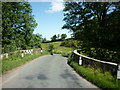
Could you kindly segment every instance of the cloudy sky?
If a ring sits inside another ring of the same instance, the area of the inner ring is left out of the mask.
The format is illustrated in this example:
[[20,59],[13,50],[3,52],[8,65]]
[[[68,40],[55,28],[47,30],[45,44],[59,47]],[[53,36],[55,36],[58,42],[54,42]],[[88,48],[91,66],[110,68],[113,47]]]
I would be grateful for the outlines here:
[[32,0],[32,2],[30,1],[31,6],[32,4],[33,13],[35,17],[35,19],[38,24],[37,28],[35,29],[34,33],[37,33],[42,34],[43,37],[45,37],[50,40],[51,37],[55,34],[61,34],[66,33],[69,38],[70,36],[71,33],[67,33],[70,31],[65,29],[64,30],[60,28],[64,25],[65,22],[63,21],[64,15],[63,16],[63,11],[62,11],[64,7],[62,0],[42,0],[44,1],[40,0],[42,1],[38,0],[39,1],[35,0],[34,3]]

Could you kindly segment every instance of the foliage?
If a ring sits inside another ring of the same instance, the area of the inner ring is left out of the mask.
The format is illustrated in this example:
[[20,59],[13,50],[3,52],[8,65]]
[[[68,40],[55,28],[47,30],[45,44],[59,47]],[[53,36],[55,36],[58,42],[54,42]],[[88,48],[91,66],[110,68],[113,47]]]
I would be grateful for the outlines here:
[[33,34],[32,36],[32,40],[31,47],[36,48],[41,48],[42,36],[43,35],[37,34]]
[[53,44],[49,44],[48,49],[48,51],[52,51],[54,49],[54,45]]
[[57,35],[57,40],[61,39],[60,38],[60,34]]
[[61,40],[63,40],[68,36],[66,34],[61,34]]
[[36,21],[34,19],[34,15],[33,17],[32,12],[31,5],[27,2],[2,2],[2,30],[3,28],[2,33],[2,53],[10,52],[20,49],[26,49],[36,47],[40,47],[40,39],[41,39],[39,35],[37,34],[33,34],[34,29],[37,25]]
[[[64,13],[65,11],[64,16],[65,16],[64,21],[66,22],[62,28],[64,29],[64,28],[68,29],[73,32],[73,37],[78,40],[81,41],[82,44],[81,49],[84,50],[90,54],[90,55],[93,54],[92,57],[102,58],[103,61],[105,57],[106,59],[107,57],[107,61],[111,56],[111,55],[106,53],[110,53],[113,52],[112,56],[114,56],[115,53],[119,54],[120,50],[119,46],[120,46],[120,26],[119,27],[120,19],[120,2],[83,2],[66,2],[65,4]],[[115,58],[117,58],[115,62],[119,62],[119,58],[117,57]],[[94,49],[94,53],[92,53],[91,49]]]
[[42,41],[43,43],[47,41],[47,39],[46,38],[42,38]]
[[77,63],[73,61],[69,64],[77,71],[77,72],[85,78],[99,87],[104,89],[104,88],[108,89],[106,88],[111,88],[112,90],[112,88],[116,89],[120,89],[119,85],[117,84],[120,84],[120,82],[116,81],[116,78],[112,76],[109,72],[105,72],[104,74],[99,70],[101,69],[94,69],[91,67],[89,67],[79,66],[78,63]]
[[80,41],[71,39],[67,39],[63,41],[62,42],[60,46],[71,47],[76,48],[76,49],[80,48]]
[[55,35],[54,34],[51,38],[51,41],[56,41],[57,40],[57,36]]
[[68,37],[66,36],[68,35],[64,34],[59,35],[61,34],[55,35],[57,34],[53,35],[51,38],[51,41],[49,42],[61,41],[66,39]]

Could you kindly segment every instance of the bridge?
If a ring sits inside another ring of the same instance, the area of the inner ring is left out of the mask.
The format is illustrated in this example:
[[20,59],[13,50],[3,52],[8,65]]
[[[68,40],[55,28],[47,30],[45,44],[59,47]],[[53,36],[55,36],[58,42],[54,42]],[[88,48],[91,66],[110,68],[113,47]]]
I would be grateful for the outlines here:
[[57,54],[53,55],[48,55],[40,57],[32,61],[28,62],[28,63],[17,68],[2,76],[2,88],[98,88],[98,87],[92,84],[77,74],[67,63],[67,58],[61,55]]

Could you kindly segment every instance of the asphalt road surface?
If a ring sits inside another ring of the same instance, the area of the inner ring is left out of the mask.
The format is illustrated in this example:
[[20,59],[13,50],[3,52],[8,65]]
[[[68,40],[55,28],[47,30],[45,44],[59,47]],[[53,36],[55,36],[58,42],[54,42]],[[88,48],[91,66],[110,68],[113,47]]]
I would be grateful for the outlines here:
[[18,68],[11,71],[7,74],[2,76],[2,88],[97,88],[97,87],[86,80],[78,75],[68,64],[67,66],[67,58],[62,56],[63,55],[59,55],[55,54],[57,55],[49,55],[40,57],[26,64],[19,67]]

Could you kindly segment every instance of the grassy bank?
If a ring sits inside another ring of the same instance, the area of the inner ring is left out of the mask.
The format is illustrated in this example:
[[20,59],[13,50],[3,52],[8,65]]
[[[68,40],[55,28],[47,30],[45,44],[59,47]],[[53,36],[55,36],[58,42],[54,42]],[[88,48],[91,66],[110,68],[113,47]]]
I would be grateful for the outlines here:
[[73,48],[72,48],[61,46],[60,45],[62,41],[58,41],[58,42],[44,43],[42,43],[42,47],[44,50],[48,50],[49,45],[52,44],[54,45],[54,52],[52,53],[59,54],[66,55],[70,54],[73,50]]
[[0,63],[1,65],[2,63],[2,70],[0,74],[5,74],[7,71],[12,70],[12,69],[22,65],[32,60],[41,56],[49,54],[49,52],[45,52],[41,53],[34,53],[33,55],[29,54],[27,54],[22,58],[20,54],[16,54],[9,56],[9,58],[7,59],[3,59]]
[[120,90],[120,86],[119,88],[120,82],[117,81],[115,77],[112,76],[109,72],[105,72],[104,74],[99,70],[101,69],[95,69],[91,67],[89,67],[79,66],[78,63],[77,63],[73,61],[69,64],[79,73],[79,74],[85,78],[99,87],[103,89],[106,88],[113,88],[118,90],[119,89]]

